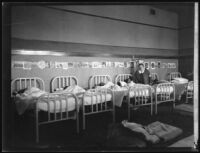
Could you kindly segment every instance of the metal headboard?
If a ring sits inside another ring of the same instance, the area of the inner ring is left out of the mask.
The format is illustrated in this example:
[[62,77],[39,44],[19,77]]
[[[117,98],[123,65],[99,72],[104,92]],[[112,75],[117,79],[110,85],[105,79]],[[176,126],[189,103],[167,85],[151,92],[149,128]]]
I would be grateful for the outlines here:
[[173,78],[174,79],[176,77],[182,78],[180,77],[182,77],[180,72],[171,72],[170,75],[170,80],[171,82]]
[[60,90],[64,88],[65,86],[69,86],[72,85],[73,80],[75,84],[78,85],[78,79],[74,76],[57,76],[55,77],[51,80],[51,92],[53,92],[57,89]]
[[112,82],[112,80],[110,76],[108,75],[93,75],[95,76],[91,76],[89,79],[89,88],[90,90],[93,86],[98,84],[102,82],[102,83],[106,83],[110,81]]
[[159,77],[157,73],[151,73],[151,77],[154,81],[156,78],[159,80]]
[[129,74],[118,74],[119,75],[116,75],[115,79],[115,83],[116,85],[118,81],[123,81],[133,75]]
[[31,77],[27,78],[17,78],[13,80],[12,79],[11,86],[11,96],[13,92],[14,91],[18,91],[25,88],[32,87],[36,87],[44,91],[45,89],[45,85],[44,81],[40,78],[36,77]]

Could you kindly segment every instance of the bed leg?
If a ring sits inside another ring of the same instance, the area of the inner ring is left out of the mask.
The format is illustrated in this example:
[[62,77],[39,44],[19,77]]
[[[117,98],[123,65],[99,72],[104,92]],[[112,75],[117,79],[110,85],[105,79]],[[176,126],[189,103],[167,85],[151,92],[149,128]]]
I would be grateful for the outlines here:
[[76,126],[77,132],[79,135],[79,113],[77,113],[76,118],[77,116],[76,122]]
[[115,123],[115,110],[113,110],[113,123]]
[[130,99],[128,97],[128,121],[130,121]]
[[39,143],[39,124],[38,115],[38,111],[37,102],[36,104],[36,112],[35,110],[36,116],[36,143]]
[[83,130],[85,130],[85,115],[83,111]]
[[155,105],[155,113],[157,116],[157,102]]

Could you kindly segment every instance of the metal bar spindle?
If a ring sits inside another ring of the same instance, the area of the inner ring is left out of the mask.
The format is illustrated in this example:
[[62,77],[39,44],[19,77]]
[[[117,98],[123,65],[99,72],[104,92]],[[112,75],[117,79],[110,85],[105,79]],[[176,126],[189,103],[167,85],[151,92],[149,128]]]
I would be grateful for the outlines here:
[[85,128],[85,106],[84,101],[85,103],[85,98],[86,92],[83,96],[82,105],[82,110],[83,116],[82,114],[83,120],[83,131]]
[[35,106],[36,106],[35,112],[36,118],[35,117],[36,121],[36,125],[35,123],[36,127],[36,143],[39,143],[39,123],[38,112],[39,114],[38,109],[38,104],[37,101]]
[[91,100],[92,106],[91,104],[92,110],[91,110],[93,113],[93,99],[94,95],[91,96]]
[[34,86],[37,87],[36,80],[35,78],[34,81]]
[[96,95],[96,112],[98,112],[98,95]]
[[31,81],[32,79],[30,77],[29,82],[29,88],[31,88]]
[[47,102],[48,108],[48,121],[50,121],[50,102],[49,93],[47,99],[48,97],[47,101],[48,100]]
[[59,77],[59,87],[58,87],[60,90],[61,86],[61,77]]
[[21,79],[19,79],[20,83],[20,91],[22,87],[21,83]]
[[69,85],[72,85],[72,80],[70,76],[69,79]]
[[107,99],[106,98],[107,94],[107,90],[106,88],[104,94],[105,92],[105,110],[107,110]]
[[58,119],[57,118],[56,111],[56,98],[54,96],[53,100],[54,106],[54,120]]
[[131,92],[130,88],[131,89],[130,87],[128,94],[127,103],[128,101],[128,121],[130,121],[130,90]]
[[[62,116],[62,100],[61,96],[59,96],[60,98],[60,115],[61,121],[63,117]],[[65,94],[64,97],[67,97]]]
[[66,119],[68,119],[68,98],[69,97],[65,96],[66,104]]
[[103,110],[102,107],[103,101],[103,97],[102,99],[103,94],[101,92],[100,96],[101,104],[101,112]]
[[27,88],[27,80],[25,79],[24,85],[25,83],[25,88]]
[[97,77],[92,78],[94,79],[95,85],[97,85]]

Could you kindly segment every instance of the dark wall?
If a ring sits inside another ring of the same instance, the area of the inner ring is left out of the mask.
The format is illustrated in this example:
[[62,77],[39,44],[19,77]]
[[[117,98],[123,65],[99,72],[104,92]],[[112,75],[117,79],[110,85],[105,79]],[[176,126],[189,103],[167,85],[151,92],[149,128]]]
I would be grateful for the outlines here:
[[183,77],[193,80],[193,76],[188,74],[194,73],[193,72],[193,68],[194,62],[193,58],[194,52],[194,6],[190,5],[191,6],[185,6],[185,9],[179,15],[179,57],[180,55],[179,62],[179,71],[181,72]]

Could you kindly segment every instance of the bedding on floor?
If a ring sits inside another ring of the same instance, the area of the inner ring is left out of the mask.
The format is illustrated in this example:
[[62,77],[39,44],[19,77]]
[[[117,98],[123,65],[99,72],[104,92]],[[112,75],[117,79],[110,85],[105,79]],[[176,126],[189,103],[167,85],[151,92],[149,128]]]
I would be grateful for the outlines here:
[[155,144],[161,141],[164,142],[171,140],[177,137],[178,136],[182,133],[182,129],[166,124],[162,123],[158,121],[152,123],[146,126],[132,122],[127,122],[125,119],[123,122],[122,120],[122,125],[127,128],[134,132],[143,134],[145,138],[145,140],[152,143],[153,144]]

